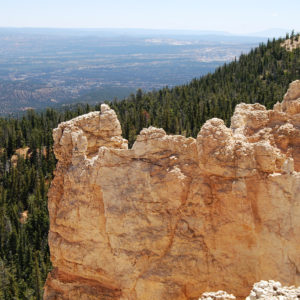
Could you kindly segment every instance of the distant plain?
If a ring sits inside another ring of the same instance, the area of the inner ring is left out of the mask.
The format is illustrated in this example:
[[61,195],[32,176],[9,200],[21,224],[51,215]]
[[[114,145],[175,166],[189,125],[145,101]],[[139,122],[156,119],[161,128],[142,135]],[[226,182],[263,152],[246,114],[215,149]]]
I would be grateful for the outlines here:
[[139,30],[125,30],[27,29],[0,28],[0,114],[16,113],[31,108],[40,109],[51,106],[59,106],[72,103],[83,102],[95,103],[116,98],[121,99],[140,88],[146,91],[188,83],[191,79],[199,77],[215,70],[215,68],[238,57],[241,53],[245,53],[267,39],[262,37],[250,37],[229,35],[224,33],[174,32]]

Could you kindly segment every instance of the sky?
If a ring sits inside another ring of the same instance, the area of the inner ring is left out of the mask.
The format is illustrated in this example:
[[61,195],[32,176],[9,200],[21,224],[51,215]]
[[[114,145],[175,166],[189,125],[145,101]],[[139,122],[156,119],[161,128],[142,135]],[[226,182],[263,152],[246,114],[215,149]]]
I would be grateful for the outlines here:
[[72,28],[129,28],[162,29],[207,30],[225,31],[230,33],[243,34],[261,31],[272,28],[279,28],[300,31],[300,0],[204,0],[97,0],[0,0],[0,27],[39,27]]

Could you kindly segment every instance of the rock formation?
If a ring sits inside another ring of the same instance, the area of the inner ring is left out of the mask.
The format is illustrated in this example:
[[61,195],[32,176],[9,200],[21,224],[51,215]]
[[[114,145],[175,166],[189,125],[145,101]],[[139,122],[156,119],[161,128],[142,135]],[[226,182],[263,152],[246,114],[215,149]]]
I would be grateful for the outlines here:
[[300,35],[298,34],[297,34],[292,38],[291,38],[284,40],[285,41],[281,43],[281,46],[285,48],[288,51],[292,51],[300,47]]
[[202,294],[201,298],[198,299],[200,300],[234,300],[237,298],[234,295],[226,293],[227,292],[221,291],[217,291],[219,292],[207,292]]
[[261,281],[257,283],[255,283],[252,290],[250,294],[246,299],[247,300],[254,300],[258,299],[265,300],[298,300],[300,297],[300,287],[297,288],[293,286],[289,287],[282,287],[280,282],[276,282],[272,280],[268,280],[270,281]]
[[49,194],[50,227],[49,242],[53,269],[46,281],[44,299],[121,299],[125,300],[197,299],[206,291],[224,290],[235,295],[238,299],[245,298],[256,281],[273,279],[287,285],[300,285],[300,81],[295,81],[291,85],[282,103],[277,103],[272,111],[259,104],[238,104],[232,119],[231,128],[227,128],[221,119],[211,119],[204,124],[196,139],[166,134],[164,130],[151,127],[142,130],[131,150],[127,148],[127,141],[121,137],[121,128],[115,112],[103,104],[100,112],[93,112],[60,124],[53,134],[55,143],[54,149],[58,162]]
[[[300,297],[300,287],[296,288],[295,286],[286,287],[282,286],[280,282],[276,282],[272,280],[266,281],[263,280],[254,284],[249,296],[245,300],[298,300]],[[236,297],[223,291],[216,292],[209,292],[203,293],[199,300],[232,300],[236,299]]]

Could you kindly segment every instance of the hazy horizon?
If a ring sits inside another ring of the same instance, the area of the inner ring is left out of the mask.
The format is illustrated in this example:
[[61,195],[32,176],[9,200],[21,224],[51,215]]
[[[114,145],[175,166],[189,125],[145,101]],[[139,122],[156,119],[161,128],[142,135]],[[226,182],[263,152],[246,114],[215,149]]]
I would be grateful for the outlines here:
[[253,37],[265,37],[263,38],[284,37],[287,33],[291,33],[293,29],[296,32],[300,32],[300,31],[294,29],[282,28],[271,28],[264,30],[256,32],[242,33],[239,34],[226,31],[212,30],[181,29],[145,28],[114,28],[96,27],[92,28],[76,27],[68,28],[70,27],[12,27],[0,26],[0,30],[20,30],[36,32],[53,32],[57,33],[60,31],[66,32],[99,33],[105,33],[131,35],[165,35],[200,36],[211,35],[220,36]]
[[163,30],[214,31],[227,32],[233,34],[250,35],[254,33],[278,29],[300,31],[300,19],[297,14],[300,9],[300,0],[288,0],[284,2],[277,0],[267,0],[263,1],[255,0],[248,3],[242,3],[236,0],[223,1],[219,0],[206,1],[198,0],[168,0],[162,1],[154,0],[146,3],[142,1],[134,0],[120,1],[122,0],[106,1],[87,0],[83,2],[78,0],[69,0],[61,1],[57,0],[47,1],[29,0],[25,2],[20,0],[14,0],[1,4],[0,17],[0,27],[25,28],[60,28],[65,29],[69,28],[82,29],[130,29]]

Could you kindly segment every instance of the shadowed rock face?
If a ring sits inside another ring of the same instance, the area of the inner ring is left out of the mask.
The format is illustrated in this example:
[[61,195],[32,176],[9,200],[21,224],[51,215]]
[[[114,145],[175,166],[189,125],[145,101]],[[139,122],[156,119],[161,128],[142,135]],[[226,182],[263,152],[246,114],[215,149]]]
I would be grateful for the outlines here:
[[131,150],[127,148],[127,141],[121,137],[121,128],[114,111],[106,105],[101,105],[101,112],[93,112],[61,124],[53,133],[55,143],[54,149],[58,162],[49,194],[50,227],[49,240],[53,270],[49,275],[45,287],[44,299],[142,299],[197,299],[205,291],[225,290],[239,298],[248,296],[254,282],[271,279],[280,281],[286,285],[300,285],[300,80],[292,83],[282,103],[277,103],[271,111],[258,104],[251,105],[239,104],[232,118],[231,128],[227,128],[221,119],[213,119],[206,122],[199,133],[197,139],[166,135],[164,130],[151,127],[142,130]]

